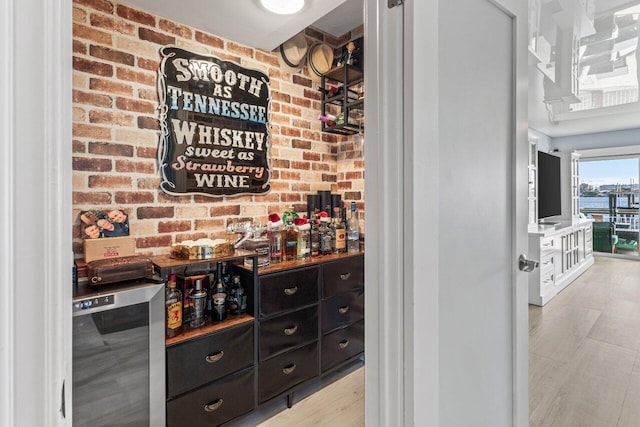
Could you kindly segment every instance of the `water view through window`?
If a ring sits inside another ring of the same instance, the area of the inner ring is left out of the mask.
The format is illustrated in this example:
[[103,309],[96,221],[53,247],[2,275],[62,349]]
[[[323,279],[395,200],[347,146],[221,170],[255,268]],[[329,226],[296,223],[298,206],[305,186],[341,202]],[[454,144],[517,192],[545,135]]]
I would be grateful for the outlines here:
[[580,212],[586,216],[594,219],[593,236],[594,251],[604,253],[611,253],[634,256],[639,256],[638,243],[640,241],[638,184],[639,180],[639,157],[627,158],[599,160],[584,160],[580,162]]

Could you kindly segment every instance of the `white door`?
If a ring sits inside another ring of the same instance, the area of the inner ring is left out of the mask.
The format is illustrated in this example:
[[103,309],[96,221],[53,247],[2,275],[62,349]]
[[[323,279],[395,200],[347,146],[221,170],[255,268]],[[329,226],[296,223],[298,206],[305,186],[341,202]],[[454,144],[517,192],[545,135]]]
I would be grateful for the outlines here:
[[[410,156],[406,159],[413,170],[408,187],[414,214],[411,225],[413,245],[411,296],[414,303],[407,359],[414,372],[412,388],[407,395],[414,425],[464,426],[527,426],[527,276],[517,269],[517,257],[527,246],[527,187],[526,34],[527,0],[427,0],[427,6],[408,1],[405,18],[410,33],[408,54],[413,76],[409,92],[412,96]],[[438,400],[436,408],[420,396],[422,391]],[[437,322],[437,330],[431,333],[432,322]],[[432,354],[434,346],[438,350],[435,362]]]

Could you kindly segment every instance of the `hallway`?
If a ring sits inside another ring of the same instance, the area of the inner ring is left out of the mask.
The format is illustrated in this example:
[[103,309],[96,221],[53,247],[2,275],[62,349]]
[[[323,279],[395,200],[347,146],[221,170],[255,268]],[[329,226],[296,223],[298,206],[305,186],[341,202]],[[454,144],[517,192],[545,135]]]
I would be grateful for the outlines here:
[[534,426],[616,427],[640,426],[640,262],[612,258],[596,257],[595,265],[543,307],[529,305],[529,354],[530,426]]

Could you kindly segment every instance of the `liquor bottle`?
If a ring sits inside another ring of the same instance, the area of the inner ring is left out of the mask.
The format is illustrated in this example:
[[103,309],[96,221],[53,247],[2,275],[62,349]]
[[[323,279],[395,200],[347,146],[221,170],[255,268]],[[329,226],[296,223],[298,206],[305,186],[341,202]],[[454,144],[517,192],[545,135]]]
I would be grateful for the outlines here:
[[337,209],[335,221],[335,244],[334,253],[343,253],[347,251],[347,233],[346,226],[342,219],[341,208],[335,208]]
[[226,301],[227,297],[226,290],[223,280],[223,270],[222,263],[218,261],[217,266],[217,276],[215,285],[213,287],[212,294],[212,320],[215,322],[223,321],[227,317],[226,305]]
[[359,252],[359,225],[356,212],[356,202],[352,200],[351,205],[351,213],[350,217],[348,221],[347,234],[347,251],[351,253]]
[[203,283],[201,278],[197,278],[195,282],[194,288],[189,295],[189,298],[193,307],[193,317],[189,325],[193,328],[199,328],[205,324],[205,318],[204,313],[206,301],[207,293],[203,288]]
[[320,255],[320,249],[319,226],[318,221],[315,211],[311,216],[310,242],[310,256],[313,257]]
[[287,223],[284,234],[284,255],[283,259],[286,261],[294,261],[297,257],[298,233],[298,229],[294,226],[294,222],[293,218],[288,218]]
[[310,230],[311,226],[306,218],[296,218],[294,221],[294,225],[296,226],[298,234],[297,251],[297,259],[305,259],[310,257],[311,248],[310,245]]
[[269,242],[269,255],[270,263],[279,263],[283,260],[282,221],[277,213],[269,214],[269,221],[267,225],[267,235]]
[[324,255],[332,253],[331,240],[331,231],[329,227],[329,218],[325,212],[321,212],[319,232],[320,244],[320,253]]
[[205,318],[210,319],[212,315],[212,293],[213,295],[212,289],[215,282],[215,275],[212,273],[206,275],[206,281],[207,279],[206,288],[207,294],[205,308]]
[[246,299],[247,297],[240,281],[240,276],[233,276],[231,284],[228,290],[227,299],[227,308],[229,314],[238,315],[244,313],[246,310]]
[[181,291],[176,288],[176,275],[174,274],[169,275],[165,294],[166,316],[166,337],[173,337],[182,334],[182,309],[183,311],[182,295]]

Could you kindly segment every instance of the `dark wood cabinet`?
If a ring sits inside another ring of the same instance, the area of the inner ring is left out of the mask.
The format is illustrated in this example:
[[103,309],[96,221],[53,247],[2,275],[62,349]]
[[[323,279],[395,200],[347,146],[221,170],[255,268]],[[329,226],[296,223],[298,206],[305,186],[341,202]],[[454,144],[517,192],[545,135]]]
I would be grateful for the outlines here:
[[322,371],[324,372],[364,352],[364,320],[357,322],[322,336]]
[[327,333],[335,329],[355,322],[364,319],[364,288],[360,288],[343,294],[335,295],[322,301],[322,332]]
[[260,322],[259,330],[259,355],[261,361],[279,353],[318,339],[318,307],[315,305],[308,308],[302,309],[266,320]]
[[317,303],[318,299],[318,286],[319,266],[308,267],[264,276],[260,276],[259,283],[260,302],[259,305],[260,317],[265,317],[306,305]]
[[288,390],[304,381],[315,377],[319,374],[318,363],[318,346],[317,341],[300,348],[285,353],[263,362],[260,362],[258,366],[258,382],[259,402],[262,403]]
[[167,402],[167,425],[179,427],[188,426],[217,426],[253,410],[255,406],[254,402],[255,386],[255,369],[251,367],[183,395]]
[[322,356],[321,365],[323,373],[363,353],[364,345],[364,256],[356,256],[333,261],[322,265],[322,272],[323,282],[322,286],[323,296],[321,303],[322,322],[321,351]]
[[[238,256],[225,258],[234,274],[239,274],[248,297],[247,314],[228,317],[225,321],[194,330],[188,329],[183,335],[167,339],[166,357],[167,397],[167,426],[216,426],[225,424],[274,399],[287,397],[288,405],[292,404],[294,391],[306,383],[334,371],[362,355],[364,350],[364,254],[342,254],[281,263],[261,268],[244,266],[244,256],[258,256],[251,253],[241,252]],[[216,261],[180,261],[155,256],[156,272],[164,276],[177,271],[203,272],[215,265]]]
[[225,330],[183,343],[168,347],[166,354],[167,397],[171,398],[207,383],[216,380],[241,369],[253,365],[254,361],[254,329],[253,322],[233,327]]

